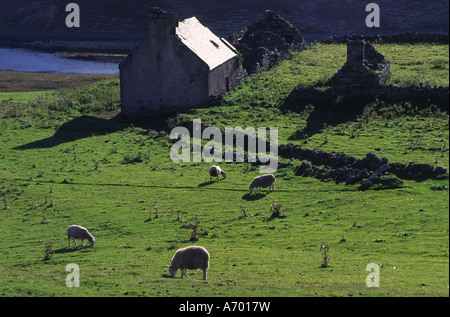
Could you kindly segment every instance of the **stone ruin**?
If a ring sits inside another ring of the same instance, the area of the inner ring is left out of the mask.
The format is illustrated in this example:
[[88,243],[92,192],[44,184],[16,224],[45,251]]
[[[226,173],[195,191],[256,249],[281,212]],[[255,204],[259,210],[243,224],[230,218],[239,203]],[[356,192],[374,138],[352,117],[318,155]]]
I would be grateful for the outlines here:
[[243,60],[243,67],[250,74],[260,73],[270,68],[280,61],[284,59],[288,56],[290,51],[302,51],[307,44],[300,32],[292,24],[270,10],[266,10],[264,18],[247,27],[228,38],[228,41],[242,54]]
[[376,51],[372,44],[363,40],[351,40],[347,42],[347,61],[336,73],[331,79],[331,90],[334,95],[353,96],[359,96],[363,97],[370,96],[377,96],[379,93],[379,87],[387,82],[390,76],[390,63],[385,60],[384,56]]

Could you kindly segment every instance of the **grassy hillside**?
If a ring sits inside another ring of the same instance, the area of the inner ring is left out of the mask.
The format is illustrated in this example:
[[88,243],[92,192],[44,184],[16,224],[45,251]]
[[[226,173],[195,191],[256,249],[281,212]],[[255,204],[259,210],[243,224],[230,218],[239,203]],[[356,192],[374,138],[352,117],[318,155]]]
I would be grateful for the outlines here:
[[90,83],[94,83],[100,80],[104,80],[114,75],[86,74],[65,74],[43,73],[33,73],[4,71],[0,71],[0,98],[3,99],[14,94],[10,93],[19,93],[33,91],[40,92],[44,91],[60,89],[77,88]]
[[[301,162],[293,160],[293,165],[278,170],[274,192],[249,195],[248,184],[260,171],[249,163],[220,163],[228,178],[219,182],[209,182],[208,163],[173,163],[168,154],[172,145],[167,132],[153,127],[126,124],[108,114],[119,106],[117,78],[78,89],[59,91],[40,97],[22,95],[22,102],[3,100],[0,105],[0,295],[5,296],[361,296],[449,296],[448,227],[448,177],[420,181],[404,180],[404,185],[394,189],[359,191],[357,187],[293,175],[294,167]],[[342,152],[361,158],[370,151],[396,162],[427,163],[449,167],[449,136],[448,115],[437,111],[409,109],[407,104],[367,108],[373,110],[347,116],[331,113],[318,113],[308,107],[298,112],[282,109],[282,99],[298,84],[326,88],[330,77],[345,60],[345,47],[341,45],[319,45],[294,56],[272,70],[249,79],[227,97],[232,105],[191,111],[168,120],[168,127],[199,117],[205,125],[226,126],[279,127],[279,143],[293,142],[303,147]],[[448,86],[448,46],[419,45],[415,46],[382,45],[377,47],[390,62],[404,60],[392,80],[398,85],[423,84],[425,76],[428,84]],[[212,255],[207,281],[201,281],[202,271],[191,271],[188,278],[169,279],[166,266],[177,249],[192,244],[204,245]],[[65,231],[71,223],[86,226],[97,239],[94,247],[69,247]],[[77,263],[80,268],[80,287],[66,287],[66,263]],[[380,287],[366,287],[366,266],[374,262],[380,269]],[[327,244],[330,258],[325,266],[322,246]],[[274,201],[281,205],[280,216],[273,213]],[[429,74],[426,66],[434,63],[439,66]]]

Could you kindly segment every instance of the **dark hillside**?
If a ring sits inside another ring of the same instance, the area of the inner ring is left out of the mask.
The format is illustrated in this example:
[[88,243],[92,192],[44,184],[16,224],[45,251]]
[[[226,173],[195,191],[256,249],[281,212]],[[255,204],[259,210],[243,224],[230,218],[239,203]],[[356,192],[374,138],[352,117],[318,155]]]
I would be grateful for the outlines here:
[[39,0],[2,0],[0,14],[0,44],[4,44],[8,41],[61,41],[85,40],[94,41],[114,41],[137,40],[144,36],[147,28],[147,7],[158,6],[170,11],[177,12],[180,19],[195,16],[215,33],[224,37],[228,36],[264,17],[265,10],[270,9],[277,13],[297,27],[307,40],[324,38],[329,35],[356,34],[386,34],[410,32],[433,33],[448,32],[449,1],[410,1],[404,0],[394,1],[378,0],[381,12],[381,27],[369,29],[365,25],[365,7],[366,3],[352,0],[334,1],[311,1],[283,0],[275,2],[271,0],[245,1],[218,1],[196,0],[187,1],[177,0],[134,0],[124,1],[114,0],[104,1],[80,0],[74,1],[80,6],[81,16],[81,27],[68,29],[65,25],[66,12],[64,7],[71,1]]

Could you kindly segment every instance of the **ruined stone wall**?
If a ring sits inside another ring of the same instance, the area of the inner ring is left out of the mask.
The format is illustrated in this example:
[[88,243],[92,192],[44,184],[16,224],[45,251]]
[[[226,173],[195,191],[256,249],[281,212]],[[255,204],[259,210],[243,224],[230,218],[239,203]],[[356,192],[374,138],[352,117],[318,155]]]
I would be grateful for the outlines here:
[[377,52],[372,44],[359,40],[352,40],[347,43],[347,61],[337,72],[331,79],[331,85],[333,93],[337,95],[352,96],[377,96],[379,93],[379,85],[386,83],[390,76],[390,64],[385,60],[383,55]]
[[264,18],[229,37],[229,41],[242,55],[244,59],[243,66],[249,74],[259,73],[267,70],[288,56],[290,51],[302,51],[307,44],[300,32],[292,24],[271,11],[267,10]]
[[[403,87],[399,87],[391,85],[381,85],[378,90],[378,94],[374,96],[353,96],[359,105],[365,98],[369,101],[377,99],[381,102],[388,104],[392,104],[409,102],[417,108],[422,109],[428,108],[433,105],[442,111],[449,113],[449,87],[421,87],[414,85]],[[316,89],[312,86],[308,87],[297,86],[284,100],[284,105],[287,107],[301,108],[310,103],[316,107],[332,107],[336,102],[336,98],[340,95],[336,95],[332,89],[325,90],[325,91]]]
[[[379,157],[373,153],[368,153],[364,158],[356,158],[345,153],[327,152],[320,150],[303,149],[300,146],[290,143],[280,145],[278,152],[281,157],[293,158],[297,158],[304,161],[295,168],[295,176],[308,176],[317,178],[324,181],[332,181],[349,185],[360,184],[359,189],[363,190],[371,188],[372,186],[383,185],[386,189],[390,186],[398,186],[403,182],[399,179],[408,179],[421,181],[426,179],[444,177],[447,173],[447,168],[443,166],[434,166],[430,164],[418,164],[413,162],[405,163],[391,162],[385,157]],[[392,178],[386,178],[390,175],[395,175],[398,179]]]
[[365,66],[377,73],[379,80],[379,84],[383,85],[389,80],[390,76],[390,62],[386,61],[384,55],[378,52],[371,43],[365,41],[364,52],[364,58],[363,62]]
[[358,39],[367,41],[373,43],[394,43],[398,44],[403,43],[411,44],[418,43],[428,43],[445,44],[449,44],[449,33],[415,33],[409,32],[407,33],[402,33],[387,35],[354,35],[350,36],[346,35],[340,36],[331,36],[321,40],[321,43],[327,44],[338,43],[346,43],[350,40]]

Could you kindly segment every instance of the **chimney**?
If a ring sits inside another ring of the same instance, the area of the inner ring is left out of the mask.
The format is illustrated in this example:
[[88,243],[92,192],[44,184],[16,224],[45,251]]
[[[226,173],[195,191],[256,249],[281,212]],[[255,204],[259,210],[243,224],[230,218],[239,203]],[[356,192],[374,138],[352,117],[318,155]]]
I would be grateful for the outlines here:
[[347,63],[353,65],[361,65],[363,64],[364,56],[364,52],[365,42],[362,40],[351,40],[347,42]]
[[150,36],[160,40],[172,35],[175,35],[175,29],[178,25],[177,14],[172,12],[167,12],[157,7],[151,7],[148,9],[149,17],[149,28]]

